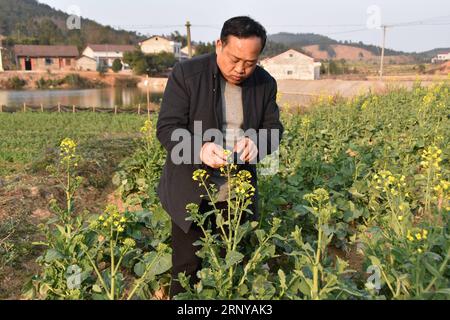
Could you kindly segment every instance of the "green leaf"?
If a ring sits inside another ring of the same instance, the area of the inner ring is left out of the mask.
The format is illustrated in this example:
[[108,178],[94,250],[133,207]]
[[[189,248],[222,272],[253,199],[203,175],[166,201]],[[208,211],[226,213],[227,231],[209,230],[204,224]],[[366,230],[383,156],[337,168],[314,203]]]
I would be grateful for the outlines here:
[[242,297],[243,297],[247,294],[249,290],[246,284],[241,284],[243,285],[239,286],[238,291],[239,295]]
[[372,264],[376,266],[380,266],[381,267],[382,265],[380,261],[377,257],[373,256],[369,256],[369,258]]
[[134,265],[134,271],[137,276],[142,277],[146,271],[148,277],[150,277],[158,275],[163,273],[167,271],[172,267],[171,256],[169,253],[166,253],[158,256],[157,252],[153,251],[145,255],[144,260]]
[[165,253],[156,258],[155,262],[152,265],[150,272],[153,275],[158,275],[164,273],[170,269],[172,268],[171,254],[167,253]]
[[226,268],[228,268],[232,266],[241,262],[244,257],[244,255],[239,252],[235,251],[232,251],[228,252],[225,259],[226,263]]
[[249,221],[246,221],[245,223],[239,226],[237,231],[236,238],[236,243],[239,244],[244,236],[245,236],[248,231],[249,233],[251,227]]
[[260,229],[258,230],[256,230],[255,233],[257,237],[260,244],[262,243],[266,234],[266,232],[264,230]]
[[63,255],[58,251],[54,249],[48,249],[45,255],[45,262],[49,263],[55,260],[57,260],[63,258]]
[[437,278],[441,278],[442,276],[438,270],[427,261],[423,261],[423,263],[428,271],[435,277]]
[[135,264],[134,269],[135,274],[140,277],[144,274],[145,270],[145,263],[143,262],[139,262]]

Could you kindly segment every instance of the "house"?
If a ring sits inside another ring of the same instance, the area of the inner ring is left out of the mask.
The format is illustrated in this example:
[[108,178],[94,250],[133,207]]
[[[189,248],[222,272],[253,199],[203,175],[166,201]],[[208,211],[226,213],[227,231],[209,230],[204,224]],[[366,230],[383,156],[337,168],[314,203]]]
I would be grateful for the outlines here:
[[97,71],[97,60],[93,58],[86,56],[82,55],[76,62],[76,69],[80,71]]
[[259,64],[270,73],[277,80],[293,79],[300,80],[317,80],[320,76],[320,69],[321,63],[316,61],[311,57],[292,49],[273,57],[264,59]]
[[179,42],[172,41],[160,36],[154,36],[150,38],[139,43],[141,50],[144,54],[155,54],[163,52],[173,53],[176,59],[181,59],[181,43]]
[[78,50],[76,46],[58,45],[15,45],[14,49],[16,64],[19,70],[33,71],[60,70],[69,70],[75,68],[75,61],[79,54]]
[[438,54],[437,53],[436,57],[433,57],[431,61],[433,63],[437,63],[450,60],[450,52],[443,52]]
[[[119,59],[123,65],[123,69],[127,69],[130,67],[123,62],[123,56],[125,52],[132,52],[136,50],[136,47],[133,45],[127,45],[105,44],[88,44],[84,50],[81,58],[77,62],[77,66],[79,66],[85,70],[92,68],[92,59],[96,60],[96,66],[94,70],[96,70],[101,67],[111,68],[113,64],[114,60]],[[85,58],[90,58],[90,60]]]
[[[181,51],[180,56],[181,54],[181,60],[185,60],[189,59],[189,53],[188,46],[186,46],[182,48]],[[192,52],[192,56],[194,56],[196,54],[196,50],[195,46],[192,46],[191,48]]]

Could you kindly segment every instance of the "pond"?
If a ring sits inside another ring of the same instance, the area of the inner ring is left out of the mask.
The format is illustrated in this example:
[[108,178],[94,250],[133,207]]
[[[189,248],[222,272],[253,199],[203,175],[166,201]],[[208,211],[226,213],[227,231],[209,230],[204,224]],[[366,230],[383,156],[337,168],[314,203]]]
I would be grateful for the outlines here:
[[[72,105],[84,107],[99,107],[114,108],[114,106],[121,107],[135,107],[140,104],[144,107],[147,103],[147,95],[146,91],[138,88],[102,88],[100,89],[50,90],[0,90],[0,105],[11,107],[16,107],[23,106],[24,103],[29,106],[40,106],[41,104],[45,107],[61,105],[72,106]],[[159,103],[163,96],[163,92],[150,92],[150,101],[154,103]]]

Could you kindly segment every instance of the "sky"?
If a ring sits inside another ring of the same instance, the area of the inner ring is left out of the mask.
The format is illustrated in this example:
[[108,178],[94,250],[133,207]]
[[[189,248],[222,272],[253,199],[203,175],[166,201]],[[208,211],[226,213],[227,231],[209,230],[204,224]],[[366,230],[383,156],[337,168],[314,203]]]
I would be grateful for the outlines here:
[[97,0],[38,0],[41,2],[68,13],[80,12],[82,17],[121,29],[136,31],[146,35],[169,34],[177,29],[182,35],[186,33],[184,25],[189,20],[192,25],[191,32],[193,41],[212,41],[219,38],[222,25],[229,18],[239,15],[248,15],[265,26],[269,35],[279,32],[304,33],[308,32],[326,35],[337,40],[363,41],[368,44],[382,45],[382,32],[379,25],[387,25],[386,47],[407,52],[419,52],[441,47],[450,47],[450,0],[318,0],[312,1],[296,0],[228,0],[224,1],[202,0]]

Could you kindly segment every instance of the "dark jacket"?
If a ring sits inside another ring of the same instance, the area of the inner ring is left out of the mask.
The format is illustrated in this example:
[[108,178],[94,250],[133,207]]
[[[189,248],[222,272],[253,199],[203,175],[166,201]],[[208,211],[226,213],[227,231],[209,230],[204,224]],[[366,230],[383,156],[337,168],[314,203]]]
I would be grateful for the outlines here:
[[[198,183],[192,180],[192,172],[200,168],[213,170],[204,164],[174,164],[170,156],[172,150],[179,141],[171,141],[172,132],[179,128],[188,129],[190,134],[194,137],[194,121],[202,121],[202,131],[213,128],[221,130],[223,122],[220,83],[220,73],[216,60],[216,53],[199,56],[177,64],[170,75],[164,94],[157,124],[157,137],[168,153],[167,158],[158,187],[158,194],[163,207],[169,214],[174,222],[187,233],[193,221],[186,221],[186,205],[190,203],[200,204],[201,200],[200,195],[205,194],[205,190],[199,187]],[[281,137],[283,128],[279,118],[279,109],[276,102],[277,87],[276,82],[267,71],[258,66],[249,78],[242,83],[242,95],[244,111],[244,131],[251,128],[256,130],[263,129],[278,129]],[[245,169],[251,172],[253,177],[252,183],[257,190],[256,164],[244,164],[239,166],[240,170]],[[259,215],[257,205],[258,195],[256,190],[251,209],[254,213],[254,217]],[[192,147],[191,160],[199,159],[199,151]],[[273,153],[268,142],[267,154]],[[259,155],[258,161],[262,159]]]

